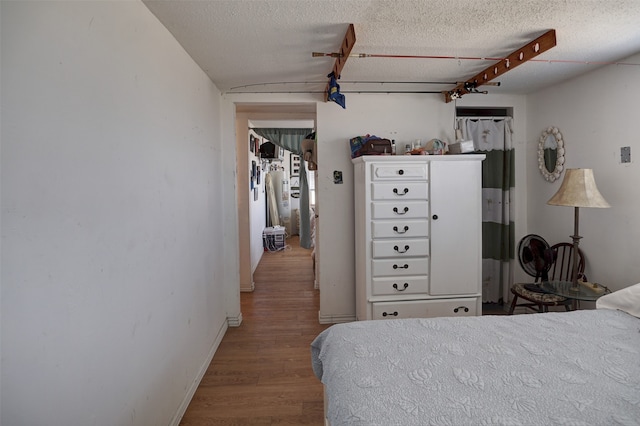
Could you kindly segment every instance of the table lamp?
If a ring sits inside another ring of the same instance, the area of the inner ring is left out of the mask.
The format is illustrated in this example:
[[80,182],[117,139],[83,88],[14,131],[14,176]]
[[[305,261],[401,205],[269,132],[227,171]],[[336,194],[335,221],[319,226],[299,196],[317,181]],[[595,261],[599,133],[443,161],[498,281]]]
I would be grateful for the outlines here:
[[574,207],[574,233],[571,237],[573,241],[573,260],[572,283],[571,291],[579,291],[578,278],[578,251],[579,241],[581,237],[579,234],[579,207],[606,208],[611,207],[597,189],[592,169],[567,169],[562,184],[557,192],[547,203],[548,205],[567,206]]

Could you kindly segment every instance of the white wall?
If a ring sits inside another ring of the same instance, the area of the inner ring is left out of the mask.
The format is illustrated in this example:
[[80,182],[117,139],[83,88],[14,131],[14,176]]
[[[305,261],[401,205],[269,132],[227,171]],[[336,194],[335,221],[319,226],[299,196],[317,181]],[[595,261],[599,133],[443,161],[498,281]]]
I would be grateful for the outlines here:
[[[355,298],[353,172],[350,154],[349,139],[361,135],[370,134],[396,140],[397,146],[404,146],[404,142],[420,138],[424,140],[433,138],[446,139],[453,131],[454,104],[445,104],[438,95],[363,95],[349,94],[346,99],[347,108],[343,109],[335,103],[322,103],[317,106],[318,124],[318,152],[317,221],[320,231],[317,236],[317,252],[320,268],[320,321],[328,323],[355,320]],[[333,171],[343,172],[343,184],[334,184]]]
[[[640,163],[637,157],[640,153],[640,140],[637,129],[640,92],[637,66],[611,66],[596,69],[588,74],[528,96],[528,151],[531,158],[527,163],[529,184],[528,193],[530,210],[528,226],[531,231],[543,235],[549,242],[570,241],[573,233],[573,207],[546,206],[547,201],[558,189],[562,179],[552,183],[545,182],[538,170],[536,152],[538,140],[543,130],[550,126],[557,126],[562,133],[566,146],[566,168],[592,168],[599,190],[612,207],[608,209],[580,209],[580,246],[586,257],[586,274],[590,280],[618,289],[640,282],[640,263],[637,258],[640,248]],[[620,147],[631,146],[632,162],[627,164],[620,163]],[[625,61],[640,64],[640,54]]]
[[[222,269],[227,258],[238,258],[234,241],[224,246],[225,231],[237,238],[236,219],[224,215],[222,200],[234,200],[223,179],[223,155],[233,156],[222,145],[220,95],[217,89],[141,2],[2,2],[2,177],[2,425],[164,425],[176,422],[225,329],[227,317],[239,314],[238,294],[224,290],[238,288],[237,276]],[[233,192],[235,176],[229,172]]]
[[248,115],[244,113],[237,113],[235,120],[238,182],[237,187],[238,208],[237,212],[239,223],[240,281],[240,291],[249,292],[254,290],[253,274],[263,254],[262,231],[265,226],[265,213],[264,175],[262,172],[260,186],[254,179],[254,185],[258,185],[258,200],[254,200],[254,194],[251,188],[251,173],[252,161],[255,161],[257,166],[261,165],[259,159],[255,152],[251,152],[249,148],[249,135],[254,133],[248,131]]
[[[251,173],[252,162],[256,162],[256,166],[260,171],[260,184],[254,179],[254,188],[257,188],[259,199],[255,200],[254,195],[250,190],[250,183],[245,188],[246,194],[248,194],[250,206],[250,227],[251,249],[251,273],[255,271],[264,253],[263,244],[262,233],[266,225],[266,209],[265,178],[269,170],[261,170],[262,166],[258,153],[248,151],[247,176]],[[254,134],[261,142],[264,139]],[[245,120],[245,128],[248,124]]]

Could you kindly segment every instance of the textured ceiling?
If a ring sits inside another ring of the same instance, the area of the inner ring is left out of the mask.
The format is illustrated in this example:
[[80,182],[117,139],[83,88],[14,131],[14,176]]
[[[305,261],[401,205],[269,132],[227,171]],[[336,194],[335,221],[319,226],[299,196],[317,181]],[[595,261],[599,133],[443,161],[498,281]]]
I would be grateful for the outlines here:
[[[526,44],[550,29],[556,29],[557,46],[537,57],[547,62],[527,62],[498,78],[501,87],[485,87],[492,93],[527,93],[559,82],[598,67],[592,62],[615,62],[640,51],[640,0],[395,0],[259,0],[165,1],[145,0],[145,4],[169,30],[223,93],[323,91],[335,59],[328,57],[312,57],[312,52],[337,52],[350,22],[355,25],[356,41],[352,53],[465,57],[503,57]],[[352,58],[348,59],[339,81],[343,92],[389,90],[439,91],[452,89],[454,85],[428,84],[424,82],[459,82],[472,77],[496,61],[452,59]]]

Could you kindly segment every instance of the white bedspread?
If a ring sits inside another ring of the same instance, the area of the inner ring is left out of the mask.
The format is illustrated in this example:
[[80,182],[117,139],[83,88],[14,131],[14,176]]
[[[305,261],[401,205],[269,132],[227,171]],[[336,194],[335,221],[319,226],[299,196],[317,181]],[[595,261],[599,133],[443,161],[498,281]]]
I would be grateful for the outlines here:
[[320,334],[311,345],[313,370],[326,386],[327,418],[332,426],[349,425],[452,425],[640,425],[640,320],[621,311],[607,310],[586,310],[572,312],[523,315],[366,321],[334,325]]

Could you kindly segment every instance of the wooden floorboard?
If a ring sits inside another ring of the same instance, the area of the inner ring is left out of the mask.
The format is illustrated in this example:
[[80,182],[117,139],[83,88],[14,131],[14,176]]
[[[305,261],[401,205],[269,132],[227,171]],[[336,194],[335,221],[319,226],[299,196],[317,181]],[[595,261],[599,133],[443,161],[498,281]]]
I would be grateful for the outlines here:
[[317,334],[329,326],[318,324],[319,294],[314,288],[313,264],[310,250],[300,248],[298,237],[287,239],[287,249],[275,253],[265,252],[259,265],[254,274],[255,290],[251,293],[241,293],[242,324],[236,328],[229,328],[218,349],[181,421],[181,426],[238,425],[323,425],[323,387],[312,371],[310,357],[310,344]]

